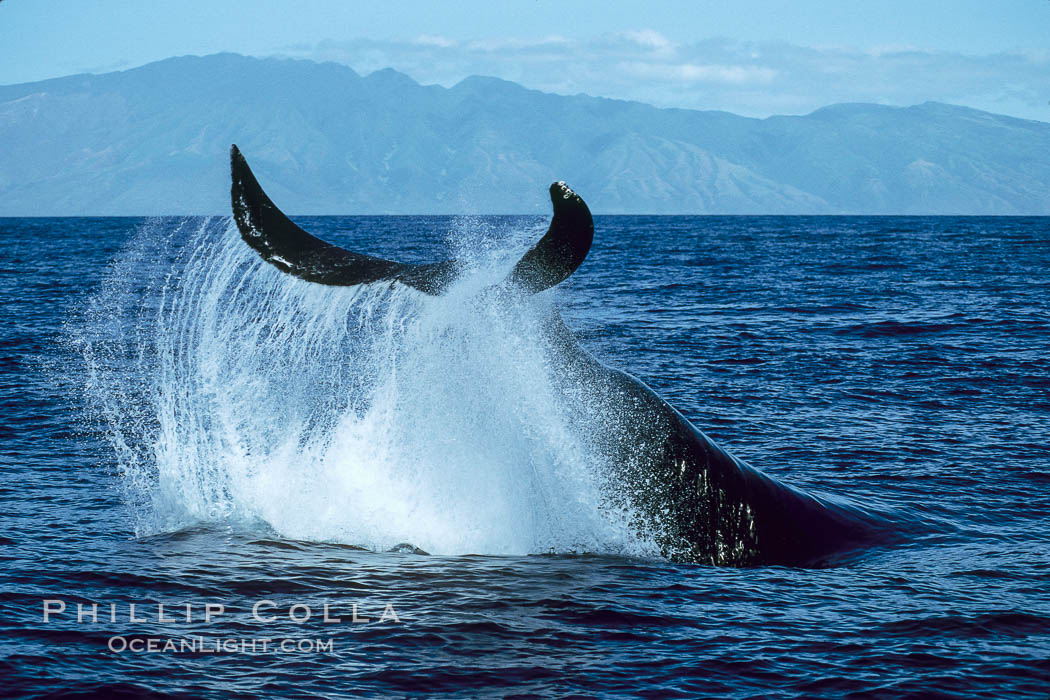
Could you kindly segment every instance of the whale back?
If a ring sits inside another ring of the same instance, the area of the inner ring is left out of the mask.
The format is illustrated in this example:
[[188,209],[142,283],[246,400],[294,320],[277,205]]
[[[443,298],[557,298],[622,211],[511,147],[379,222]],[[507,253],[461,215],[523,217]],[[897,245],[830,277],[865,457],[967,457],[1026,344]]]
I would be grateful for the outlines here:
[[777,480],[725,451],[643,382],[628,373],[606,366],[581,347],[558,313],[552,311],[544,330],[556,354],[559,371],[588,387],[581,401],[579,392],[565,398],[570,411],[580,412],[576,419],[586,425],[600,424],[593,447],[613,466],[615,476],[607,499],[630,514],[631,529],[658,545],[661,555],[675,562],[738,566],[776,565],[821,566],[859,548],[890,541],[896,536],[888,520],[849,503],[818,498]]

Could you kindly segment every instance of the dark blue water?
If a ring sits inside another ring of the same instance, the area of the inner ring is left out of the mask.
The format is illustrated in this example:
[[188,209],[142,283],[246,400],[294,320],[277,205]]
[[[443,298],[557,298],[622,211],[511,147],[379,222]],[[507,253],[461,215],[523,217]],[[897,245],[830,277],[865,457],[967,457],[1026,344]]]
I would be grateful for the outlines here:
[[[538,523],[499,523],[463,539],[491,551],[423,555],[365,551],[338,534],[353,518],[301,480],[284,486],[291,512],[262,490],[250,518],[231,508],[197,512],[188,506],[248,503],[250,498],[173,491],[144,504],[142,498],[169,453],[193,446],[166,443],[162,427],[194,418],[152,416],[139,391],[117,391],[112,382],[152,366],[156,335],[183,331],[158,327],[158,318],[196,324],[192,297],[172,317],[157,314],[200,259],[186,259],[184,248],[229,236],[225,222],[53,219],[0,220],[0,283],[5,303],[0,338],[0,655],[0,690],[9,695],[76,694],[193,696],[624,695],[655,697],[862,696],[1047,697],[1050,680],[1050,220],[1043,218],[599,217],[591,256],[553,300],[594,355],[643,379],[724,447],[768,473],[812,492],[844,496],[895,519],[902,542],[868,551],[832,569],[730,568],[671,564],[623,548],[585,553],[520,552],[514,529],[546,533]],[[305,219],[308,229],[350,247],[411,262],[430,258],[466,228],[482,238],[524,225],[508,219],[405,218]],[[98,620],[77,620],[76,604],[99,604]],[[549,538],[578,515],[562,504]],[[146,378],[160,395],[186,385]],[[434,537],[439,549],[456,547],[455,532]],[[242,388],[213,385],[211,402]],[[201,425],[197,437],[222,434],[223,425]],[[44,621],[44,600],[66,608]],[[163,649],[167,641],[199,643],[197,648]],[[206,604],[225,606],[205,623]],[[322,622],[324,603],[341,623]],[[380,542],[384,520],[369,521]],[[350,621],[354,604],[368,623]],[[205,362],[180,372],[212,371]],[[477,480],[489,478],[479,457]],[[399,618],[380,621],[388,606]]]

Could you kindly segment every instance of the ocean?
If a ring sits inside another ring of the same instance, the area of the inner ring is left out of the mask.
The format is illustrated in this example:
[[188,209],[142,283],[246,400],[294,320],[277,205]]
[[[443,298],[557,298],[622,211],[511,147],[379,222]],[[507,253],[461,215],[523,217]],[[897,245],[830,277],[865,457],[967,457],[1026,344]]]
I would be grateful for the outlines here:
[[[0,391],[0,695],[35,697],[631,696],[638,697],[1047,697],[1050,677],[1050,218],[954,217],[618,217],[596,217],[595,243],[581,269],[556,289],[508,304],[484,293],[543,232],[545,221],[530,217],[303,217],[303,228],[349,249],[412,263],[455,257],[471,261],[470,274],[445,297],[429,298],[397,286],[321,287],[283,276],[244,245],[228,218],[0,219]],[[643,380],[717,443],[765,473],[810,493],[843,500],[887,517],[899,537],[824,567],[738,567],[668,563],[603,494],[610,471],[588,448],[589,421],[564,408],[565,387],[552,387],[539,324],[556,308],[592,355]]]

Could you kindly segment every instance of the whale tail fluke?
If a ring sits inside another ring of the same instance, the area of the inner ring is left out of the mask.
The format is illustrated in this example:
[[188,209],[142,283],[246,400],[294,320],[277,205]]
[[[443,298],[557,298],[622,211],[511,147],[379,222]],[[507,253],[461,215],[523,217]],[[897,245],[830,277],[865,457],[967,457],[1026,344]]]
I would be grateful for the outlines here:
[[[286,273],[307,281],[326,285],[347,286],[385,280],[397,281],[432,295],[441,294],[456,277],[462,266],[456,259],[422,265],[405,264],[352,252],[318,239],[292,222],[266,195],[237,146],[231,147],[231,201],[234,218],[243,240],[261,255],[264,260]],[[563,281],[577,269],[587,254],[593,238],[593,219],[584,201],[563,182],[551,184],[550,191],[554,213],[549,229],[536,245],[522,257],[508,277],[508,283],[529,293],[542,291]]]

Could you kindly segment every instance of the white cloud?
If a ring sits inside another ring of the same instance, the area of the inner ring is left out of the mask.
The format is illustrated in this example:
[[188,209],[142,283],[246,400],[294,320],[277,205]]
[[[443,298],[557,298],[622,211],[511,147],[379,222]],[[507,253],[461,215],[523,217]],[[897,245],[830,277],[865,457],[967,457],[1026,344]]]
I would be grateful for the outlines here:
[[467,45],[468,49],[484,52],[498,52],[503,51],[508,52],[528,50],[543,47],[558,47],[572,45],[572,40],[556,35],[552,35],[538,39],[496,38],[472,41]]
[[642,47],[665,52],[675,48],[675,44],[658,32],[651,29],[643,29],[645,30],[625,32],[619,35],[628,40],[637,44]]
[[908,53],[923,52],[920,48],[915,46],[900,44],[885,44],[871,47],[863,52],[877,58],[888,54],[901,53]]
[[456,46],[456,42],[441,36],[423,34],[418,36],[414,41],[415,44],[422,46],[431,46],[441,48],[451,48]]
[[624,71],[637,77],[668,82],[695,83],[703,83],[708,82],[733,84],[770,83],[778,73],[771,68],[735,65],[706,65],[689,63],[679,64],[632,62],[620,65]]
[[925,51],[906,45],[883,46],[861,50],[842,46],[806,47],[779,42],[753,43],[722,39],[710,39],[678,45],[652,29],[577,40],[555,35],[535,38],[491,38],[475,41],[453,41],[440,36],[422,35],[411,41],[352,40],[340,42],[326,41],[311,47],[288,47],[285,55],[343,62],[363,73],[391,66],[422,82],[450,86],[470,75],[488,75],[508,79],[534,89],[570,94],[579,92],[650,103],[658,106],[725,110],[752,116],[805,113],[836,102],[867,102],[907,105],[936,100],[1050,122],[1050,50],[975,55]]

